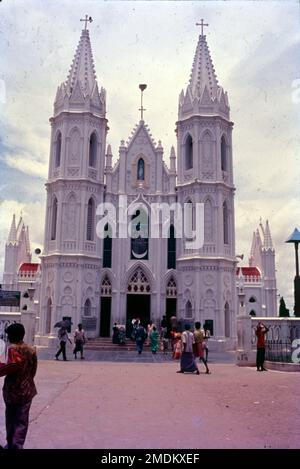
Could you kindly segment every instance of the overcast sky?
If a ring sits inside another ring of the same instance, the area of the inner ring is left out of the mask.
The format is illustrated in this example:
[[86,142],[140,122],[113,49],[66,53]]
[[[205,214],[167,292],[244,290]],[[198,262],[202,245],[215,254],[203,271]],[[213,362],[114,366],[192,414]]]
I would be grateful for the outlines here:
[[295,272],[293,247],[284,243],[296,225],[300,230],[300,92],[300,46],[300,10],[298,1],[229,1],[177,2],[87,1],[3,0],[0,5],[0,278],[3,268],[4,247],[13,213],[23,212],[24,219],[30,226],[32,247],[41,246],[43,241],[45,194],[44,184],[47,176],[50,131],[49,120],[57,87],[66,78],[80,37],[82,24],[78,22],[87,12],[95,21],[89,26],[98,83],[107,90],[107,116],[110,128],[107,139],[112,146],[114,160],[118,155],[118,147],[121,139],[127,139],[139,118],[139,83],[145,82],[148,86],[144,94],[145,118],[156,141],[162,140],[167,164],[171,145],[177,146],[174,130],[177,117],[178,95],[188,82],[199,33],[195,23],[203,17],[209,24],[206,35],[219,83],[228,93],[234,127],[233,142],[236,224],[236,252],[249,256],[252,234],[258,225],[260,217],[265,221],[268,217],[276,251],[278,292],[286,298],[289,308],[293,307],[293,279]]

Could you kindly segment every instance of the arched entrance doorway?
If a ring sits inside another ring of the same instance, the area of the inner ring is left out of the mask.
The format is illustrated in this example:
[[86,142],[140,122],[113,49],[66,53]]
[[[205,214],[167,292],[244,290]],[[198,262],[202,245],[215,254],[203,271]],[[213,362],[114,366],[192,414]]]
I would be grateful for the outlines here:
[[112,289],[111,282],[108,276],[109,275],[105,275],[102,281],[101,286],[101,299],[100,322],[100,337],[109,337],[111,330],[111,301]]
[[127,335],[130,335],[130,325],[133,319],[138,318],[145,327],[150,320],[151,294],[150,296],[151,289],[149,281],[142,269],[139,266],[134,273],[130,278],[127,287],[127,312],[126,319],[127,331]]

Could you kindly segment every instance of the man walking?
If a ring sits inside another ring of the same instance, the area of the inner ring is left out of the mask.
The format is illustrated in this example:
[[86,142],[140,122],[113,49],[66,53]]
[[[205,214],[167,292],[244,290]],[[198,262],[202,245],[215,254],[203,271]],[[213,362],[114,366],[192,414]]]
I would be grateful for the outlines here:
[[69,341],[71,345],[72,343],[72,342],[69,337],[67,332],[66,327],[60,327],[59,331],[58,332],[58,338],[60,342],[60,347],[58,351],[55,356],[56,360],[59,360],[58,356],[62,353],[64,362],[65,361],[67,361],[66,354],[66,342]]
[[141,354],[143,350],[144,341],[146,340],[147,336],[147,334],[145,328],[142,326],[141,322],[137,327],[135,337],[136,343],[136,347],[139,355],[140,354]]

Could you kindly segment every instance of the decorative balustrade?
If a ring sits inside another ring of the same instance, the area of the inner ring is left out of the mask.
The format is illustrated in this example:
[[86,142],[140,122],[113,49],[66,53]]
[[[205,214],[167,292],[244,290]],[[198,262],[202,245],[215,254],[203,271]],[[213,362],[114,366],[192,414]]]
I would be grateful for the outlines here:
[[63,247],[65,251],[75,251],[76,249],[76,241],[66,241],[63,243]]
[[85,251],[95,253],[96,251],[96,243],[94,242],[85,242],[84,249],[85,247]]
[[260,283],[261,281],[261,277],[259,276],[243,276],[243,279],[245,283]]
[[27,271],[19,271],[18,276],[18,277],[20,280],[29,279],[36,279],[37,275],[37,271],[34,271],[31,270]]

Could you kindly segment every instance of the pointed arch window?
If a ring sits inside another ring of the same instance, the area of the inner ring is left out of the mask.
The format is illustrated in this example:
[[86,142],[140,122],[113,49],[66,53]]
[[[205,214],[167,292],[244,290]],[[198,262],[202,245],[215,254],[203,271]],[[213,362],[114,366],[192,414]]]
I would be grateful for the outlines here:
[[109,275],[105,275],[102,281],[101,286],[101,296],[111,296],[112,294],[112,287],[111,282],[108,276]]
[[89,241],[94,241],[94,230],[95,210],[95,204],[93,198],[91,197],[88,202],[87,218],[87,222],[86,239]]
[[143,158],[141,158],[138,160],[137,169],[137,180],[141,180],[141,181],[145,180],[145,164]]
[[55,240],[56,239],[57,223],[57,216],[58,204],[57,199],[55,196],[52,205],[52,211],[51,230],[51,240]]
[[191,319],[193,315],[192,309],[192,305],[190,301],[188,300],[185,307],[185,316],[187,319]]
[[136,211],[135,215],[132,216],[131,225],[131,255],[130,253],[131,259],[138,259],[149,260],[149,219],[148,214],[145,210],[141,209]]
[[169,233],[168,244],[168,248],[167,267],[169,269],[176,269],[176,242],[174,225],[171,225],[170,228]]
[[188,199],[185,204],[184,211],[184,219],[185,219],[184,223],[184,227],[185,235],[187,239],[193,239],[193,231],[195,228],[195,207],[192,201],[193,200]]
[[172,297],[176,297],[177,295],[177,289],[176,282],[173,277],[171,277],[167,285],[166,291],[166,295],[168,298]]
[[92,306],[91,308],[91,303],[90,299],[86,299],[84,306],[84,316],[91,316],[91,312]]
[[59,167],[61,162],[61,132],[59,131],[57,135],[55,147],[55,167]]
[[221,167],[222,171],[227,171],[227,148],[226,141],[224,135],[223,135],[221,139]]
[[249,302],[254,303],[256,302],[256,298],[253,296],[251,296],[249,300]]
[[104,229],[106,233],[105,237],[103,239],[103,267],[110,268],[111,268],[112,264],[112,232],[111,227],[107,224],[106,224]]
[[228,209],[226,201],[225,201],[223,205],[223,230],[224,244],[229,244],[229,220]]
[[205,242],[209,242],[213,241],[213,207],[211,201],[207,199],[204,204],[204,240]]
[[185,169],[188,170],[193,168],[193,140],[190,134],[189,134],[186,139],[185,144]]
[[127,289],[127,293],[132,294],[149,294],[151,290],[150,284],[148,279],[144,273],[141,268],[137,268],[137,269],[131,277],[128,284]]
[[93,132],[90,137],[89,144],[89,165],[90,167],[94,167],[96,166],[97,156],[97,147],[98,143],[96,134],[97,133]]

